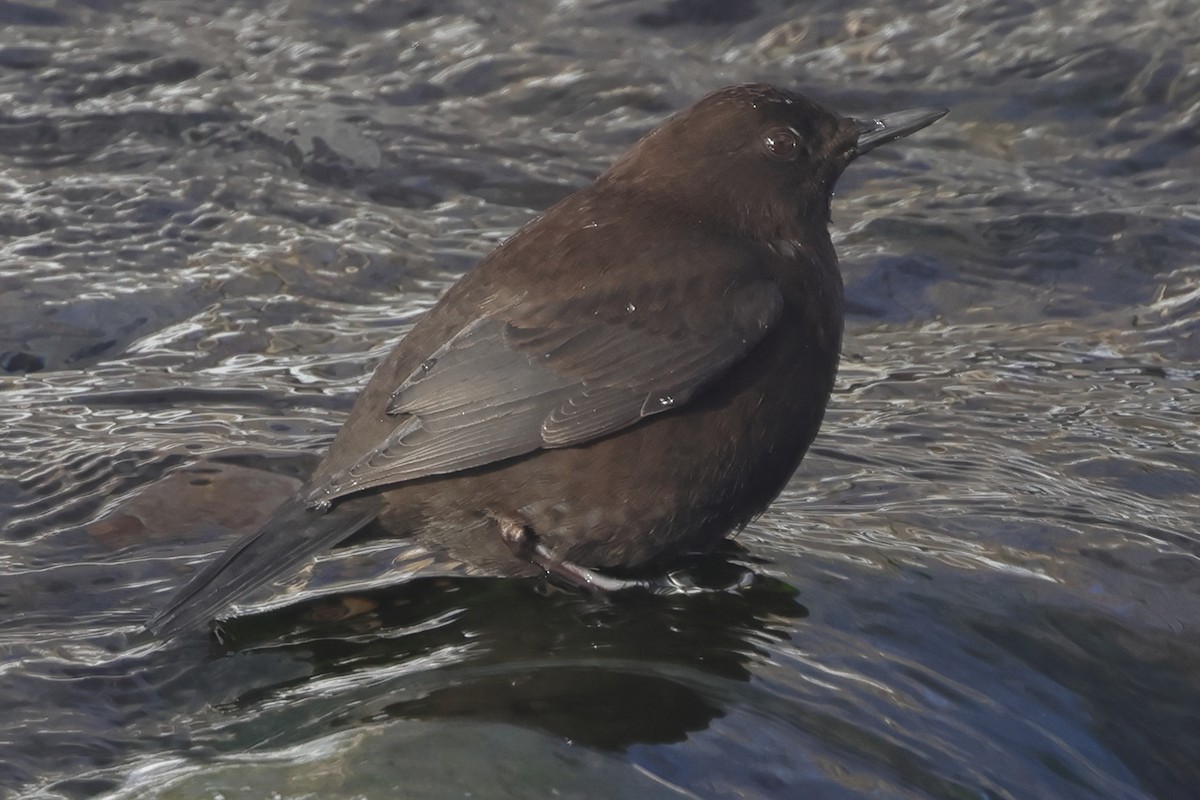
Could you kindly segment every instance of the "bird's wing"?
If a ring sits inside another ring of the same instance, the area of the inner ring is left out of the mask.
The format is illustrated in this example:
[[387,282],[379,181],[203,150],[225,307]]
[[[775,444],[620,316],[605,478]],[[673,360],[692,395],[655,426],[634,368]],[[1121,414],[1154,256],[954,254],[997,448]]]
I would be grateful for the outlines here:
[[394,386],[387,411],[397,422],[384,440],[310,489],[309,503],[321,504],[362,489],[471,468],[540,449],[574,445],[620,430],[644,417],[678,407],[742,357],[775,325],[783,309],[783,297],[774,282],[759,278],[733,283],[718,295],[710,314],[697,314],[694,305],[685,313],[669,305],[640,310],[614,296],[587,296],[535,306],[523,300],[470,320]]

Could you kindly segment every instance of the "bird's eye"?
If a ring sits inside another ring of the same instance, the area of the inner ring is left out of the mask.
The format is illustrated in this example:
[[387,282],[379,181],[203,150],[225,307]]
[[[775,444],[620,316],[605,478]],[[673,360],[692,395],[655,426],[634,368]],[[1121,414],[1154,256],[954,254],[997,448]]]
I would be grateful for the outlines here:
[[798,136],[794,131],[786,128],[771,130],[763,138],[762,143],[767,154],[773,158],[784,161],[793,160],[798,154],[799,149]]

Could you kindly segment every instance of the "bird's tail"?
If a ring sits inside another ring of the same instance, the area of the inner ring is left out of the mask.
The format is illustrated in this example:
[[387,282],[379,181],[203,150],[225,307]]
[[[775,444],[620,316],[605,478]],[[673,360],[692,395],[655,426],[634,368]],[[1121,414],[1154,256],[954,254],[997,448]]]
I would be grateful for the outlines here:
[[377,498],[369,495],[345,500],[326,512],[310,510],[301,498],[294,497],[285,502],[259,530],[237,542],[192,578],[145,627],[152,633],[165,639],[207,621],[224,608],[344,540],[371,522],[379,512]]

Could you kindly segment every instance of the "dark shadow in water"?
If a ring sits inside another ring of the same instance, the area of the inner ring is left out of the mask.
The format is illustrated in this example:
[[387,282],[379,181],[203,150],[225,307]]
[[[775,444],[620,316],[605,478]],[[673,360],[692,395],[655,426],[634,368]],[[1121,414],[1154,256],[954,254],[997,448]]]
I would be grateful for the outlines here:
[[[159,643],[143,632],[102,635],[86,644],[110,655],[88,664],[63,664],[49,680],[21,679],[8,688],[10,719],[23,719],[19,760],[25,768],[0,769],[0,786],[16,787],[57,773],[63,780],[43,787],[57,797],[89,797],[118,788],[131,761],[150,754],[177,754],[194,763],[264,748],[286,747],[390,719],[503,723],[537,731],[610,753],[636,745],[678,742],[730,711],[755,659],[763,657],[769,644],[786,638],[808,613],[792,587],[772,578],[748,574],[739,550],[697,558],[687,569],[699,585],[740,587],[665,597],[637,591],[605,601],[557,589],[537,580],[423,578],[383,590],[329,597],[223,623],[215,629]],[[36,733],[27,698],[36,696],[41,707],[73,709],[72,734]]]
[[[304,676],[249,688],[225,708],[231,719],[274,715],[281,694],[287,694],[288,733],[271,745],[283,745],[329,727],[344,728],[383,718],[491,721],[535,729],[601,750],[620,751],[634,745],[678,742],[725,713],[725,681],[749,681],[748,663],[763,652],[763,643],[783,639],[808,612],[796,599],[796,590],[779,581],[756,575],[743,589],[668,596],[635,593],[602,601],[555,589],[537,581],[494,579],[423,579],[385,590],[327,599],[223,624],[218,632],[235,654],[250,661],[249,673],[256,658],[302,661],[309,668]],[[697,559],[688,570],[702,586],[726,585],[744,569],[721,554]],[[315,682],[336,677],[345,689],[332,699],[325,690],[305,690]],[[410,662],[416,668],[399,678],[379,680],[374,676]],[[416,666],[422,658],[437,663],[435,670]]]

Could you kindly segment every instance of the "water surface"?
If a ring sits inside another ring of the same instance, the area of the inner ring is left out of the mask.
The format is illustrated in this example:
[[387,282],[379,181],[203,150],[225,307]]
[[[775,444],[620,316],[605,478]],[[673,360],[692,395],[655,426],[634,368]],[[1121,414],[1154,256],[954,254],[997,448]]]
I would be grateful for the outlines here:
[[[1190,798],[1200,778],[1200,200],[1200,23],[1192,2],[747,2],[302,3],[0,2],[0,655],[0,792],[25,797],[317,797]],[[856,163],[839,185],[833,224],[851,307],[838,389],[817,444],[782,498],[738,539],[741,549],[690,565],[697,579],[718,587],[756,576],[740,590],[600,603],[528,582],[428,578],[257,615],[227,626],[224,643],[196,636],[161,645],[141,638],[138,625],[201,560],[259,521],[309,471],[377,360],[443,289],[536,212],[589,181],[641,134],[712,88],[753,79],[798,88],[850,114],[943,104],[954,111],[934,127]]]

